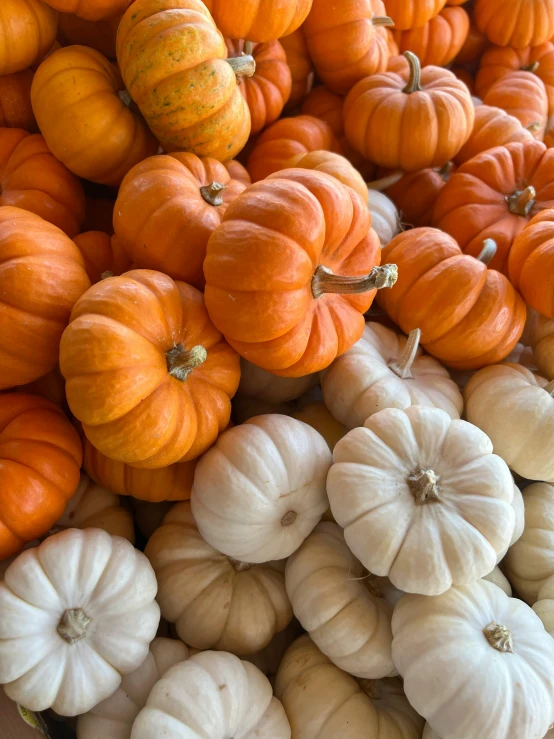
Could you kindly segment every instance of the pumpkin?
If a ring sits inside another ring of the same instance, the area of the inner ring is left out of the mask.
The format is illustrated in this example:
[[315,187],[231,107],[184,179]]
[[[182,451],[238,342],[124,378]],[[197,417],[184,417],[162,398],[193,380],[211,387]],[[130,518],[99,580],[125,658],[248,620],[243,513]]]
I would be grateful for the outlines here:
[[475,114],[475,119],[472,132],[466,143],[454,158],[454,162],[459,166],[470,159],[496,146],[503,146],[512,142],[525,142],[534,139],[531,131],[523,126],[519,119],[500,108],[484,104],[476,107]]
[[[253,74],[255,66],[251,56],[226,61],[227,51],[224,39],[204,3],[199,0],[135,0],[121,20],[117,35],[117,59],[126,88],[143,115],[150,129],[166,151],[187,150],[199,156],[208,156],[222,161],[231,159],[244,147],[250,132],[250,116],[247,104],[239,91],[238,76]],[[225,34],[232,38],[246,38],[243,34]]]
[[101,20],[87,20],[71,13],[59,13],[58,36],[62,41],[64,46],[73,45],[83,45],[95,49],[110,60],[116,60],[116,39],[117,29],[123,13]]
[[505,592],[508,596],[512,597],[512,589],[509,582],[498,566],[496,566],[489,574],[482,578],[483,579],[494,584]]
[[333,4],[332,0],[313,0],[312,8],[303,26],[303,30],[311,58],[318,76],[331,91],[340,94],[345,94],[360,80],[369,75],[385,71],[389,55],[387,26],[393,25],[392,20],[388,17],[382,0],[364,0],[360,2],[344,2],[338,6]]
[[185,283],[177,283],[161,273],[148,270],[133,270],[120,277],[110,277],[92,286],[73,309],[71,321],[62,338],[60,346],[60,368],[66,380],[66,394],[71,411],[83,424],[84,432],[93,445],[106,456],[137,467],[152,468],[164,467],[180,460],[195,458],[213,443],[230,418],[230,399],[237,389],[239,380],[239,359],[208,319],[201,292]]
[[121,241],[114,235],[110,236],[102,231],[88,231],[74,237],[74,241],[82,255],[85,263],[85,268],[92,284],[99,282],[103,277],[116,275],[120,275],[130,268],[131,262],[121,245]]
[[418,57],[423,67],[430,65],[439,66],[445,66],[452,62],[462,48],[469,32],[470,20],[466,11],[461,7],[445,7],[440,13],[432,18],[425,25],[405,30],[394,30],[393,33],[400,52],[411,51]]
[[0,52],[0,76],[22,71],[39,61],[48,51],[54,42],[57,28],[57,13],[50,7],[40,0],[3,0],[0,12],[0,31],[3,40]]
[[148,647],[156,633],[160,616],[159,608],[154,599],[157,587],[154,573],[146,557],[122,537],[114,537],[99,529],[69,529],[48,538],[38,547],[22,552],[6,571],[4,581],[0,583],[0,618],[2,625],[0,644],[0,680],[7,695],[32,711],[41,711],[51,707],[60,715],[72,716],[86,712],[113,693],[121,683],[122,675],[135,671],[148,655]]
[[[409,595],[402,598],[396,607],[392,619],[394,660],[404,679],[404,689],[411,704],[430,724],[440,737],[486,737],[492,739],[511,739],[515,737],[543,737],[550,726],[554,709],[554,698],[550,687],[554,676],[554,643],[531,608],[517,599],[508,597],[501,589],[489,582],[481,580],[464,587],[455,587],[445,593],[430,598],[419,595]],[[446,680],[453,687],[447,694],[437,691],[437,684]]]
[[158,583],[158,600],[163,618],[175,624],[179,637],[188,644],[199,649],[219,649],[240,655],[251,654],[267,646],[274,635],[285,628],[292,619],[292,608],[285,589],[284,563],[251,564],[228,557],[214,549],[199,533],[188,501],[174,506],[148,541],[145,552],[155,571]]
[[400,219],[399,213],[391,199],[379,191],[370,188],[368,192],[368,207],[372,216],[372,227],[377,234],[383,247],[387,245],[401,230]]
[[211,234],[220,223],[227,206],[247,187],[243,182],[233,179],[225,166],[214,159],[198,157],[194,154],[185,152],[151,157],[136,165],[123,179],[114,210],[114,225],[115,233],[130,261],[142,268],[157,269],[176,279],[188,282],[199,288],[204,286],[203,265],[207,243]]
[[98,21],[110,18],[114,16],[122,14],[134,0],[48,0],[49,5],[62,13],[73,14],[89,21]]
[[21,71],[0,76],[0,127],[19,128],[31,131],[36,131],[37,127],[31,104],[30,93],[33,76],[32,70],[26,69]]
[[368,188],[361,174],[352,165],[346,158],[333,152],[325,151],[316,151],[305,154],[292,157],[286,165],[292,167],[312,170],[329,174],[343,184],[350,187],[361,197],[363,201],[368,201]]
[[85,215],[85,199],[82,187],[77,178],[67,170],[65,166],[52,155],[43,137],[38,134],[29,135],[26,131],[16,128],[0,128],[0,206],[14,206],[36,214],[58,227],[71,238],[78,234]]
[[554,37],[554,0],[476,0],[474,8],[474,19],[478,29],[486,35],[490,42],[501,47],[509,46],[515,49],[523,49],[530,46],[539,46]]
[[49,400],[59,406],[62,410],[66,410],[67,406],[65,394],[65,381],[59,369],[59,366],[55,366],[53,370],[45,375],[30,383],[16,387],[18,391],[38,395]]
[[301,27],[291,34],[280,39],[280,44],[285,52],[286,58],[291,74],[292,83],[290,96],[286,108],[293,108],[298,105],[309,92],[313,83],[314,73],[305,38]]
[[19,208],[0,206],[0,280],[3,296],[3,309],[0,315],[0,334],[2,338],[0,349],[0,389],[28,383],[46,374],[56,366],[61,335],[68,322],[71,310],[78,297],[87,289],[90,283],[85,271],[83,259],[74,243],[58,228],[36,215]]
[[120,687],[110,696],[86,713],[78,717],[76,727],[78,739],[97,739],[101,736],[105,739],[124,739],[130,737],[133,721],[144,706],[150,692],[154,685],[170,667],[177,663],[183,662],[189,657],[190,651],[187,646],[178,640],[161,637],[157,637],[151,642],[146,659],[135,671],[123,677]]
[[519,71],[517,72],[510,72],[496,80],[491,86],[483,98],[483,104],[501,108],[518,119],[524,127],[533,127],[533,134],[537,139],[542,140],[545,131],[548,118],[548,99],[545,86],[541,79],[529,71]]
[[241,377],[238,392],[245,396],[254,398],[269,404],[278,404],[297,399],[316,384],[318,380],[318,375],[310,375],[294,378],[283,378],[272,374],[241,358]]
[[101,231],[109,235],[113,235],[113,212],[115,200],[108,197],[93,197],[87,196],[85,206],[85,220],[83,226],[83,231]]
[[525,321],[525,305],[505,276],[486,267],[495,253],[495,243],[490,241],[484,243],[479,260],[463,254],[458,245],[450,236],[435,229],[421,228],[399,234],[383,251],[382,260],[392,260],[398,265],[399,280],[391,290],[381,292],[379,302],[393,321],[407,334],[418,327],[421,331],[421,344],[426,351],[450,367],[461,369],[474,369],[499,361],[509,354],[521,336]]
[[473,64],[479,61],[489,46],[489,42],[485,34],[480,31],[475,24],[473,17],[471,15],[469,30],[464,43],[462,47],[456,56],[455,61],[456,64]]
[[275,374],[297,377],[321,370],[358,340],[363,330],[363,314],[371,305],[375,288],[394,284],[397,272],[393,264],[377,268],[380,256],[380,243],[370,224],[370,212],[354,191],[326,174],[300,169],[291,169],[279,172],[248,188],[229,206],[220,225],[210,238],[203,270],[206,278],[205,299],[210,318],[240,355]]
[[554,318],[554,292],[550,280],[551,270],[550,261],[554,252],[554,209],[548,209],[539,212],[521,232],[514,242],[510,253],[508,266],[511,282],[520,293],[529,306],[548,318]]
[[433,225],[454,237],[463,251],[475,256],[481,252],[484,239],[491,238],[497,243],[497,251],[489,266],[507,274],[509,251],[514,240],[532,217],[542,209],[554,207],[554,178],[552,172],[554,153],[538,141],[512,142],[483,152],[463,164],[439,192],[434,209]]
[[446,0],[385,0],[385,5],[387,13],[393,19],[395,29],[406,30],[423,26],[430,20],[441,12],[446,3]]
[[401,681],[397,678],[378,680],[356,679],[334,665],[317,647],[307,634],[297,639],[285,653],[277,674],[275,691],[285,707],[294,737],[305,739],[336,739],[340,737],[370,737],[374,739],[420,739],[424,722],[409,704],[402,689]]
[[456,168],[452,162],[448,162],[440,168],[428,168],[414,172],[407,173],[384,179],[384,192],[395,204],[398,209],[401,222],[417,228],[430,225],[436,200],[440,191],[449,180]]
[[276,634],[265,648],[255,653],[245,656],[244,660],[252,663],[264,674],[268,677],[273,687],[280,663],[285,652],[292,643],[303,631],[297,620],[293,618],[288,627]]
[[533,610],[540,618],[547,632],[554,637],[554,578],[552,575],[543,583],[539,590],[536,602],[532,606]]
[[235,39],[246,39],[253,42],[268,42],[291,34],[301,26],[309,13],[313,0],[206,0],[205,4],[213,17],[217,26],[225,36]]
[[468,70],[463,67],[454,67],[454,66],[450,68],[457,78],[463,82],[471,93],[473,99],[474,89],[474,77]]
[[328,505],[325,484],[327,473],[331,464],[331,453],[324,438],[310,426],[287,416],[271,414],[256,417],[224,432],[213,447],[198,461],[191,498],[192,511],[199,530],[204,539],[219,551],[240,561],[258,563],[286,558],[296,550],[318,522]]
[[391,72],[370,76],[358,82],[348,94],[344,106],[345,131],[348,141],[361,155],[383,167],[414,171],[429,167],[442,166],[454,156],[468,139],[473,126],[474,108],[467,87],[448,70],[435,67],[427,67],[421,70],[419,59],[409,51],[405,55],[410,65],[410,74],[407,84],[404,75]]
[[119,185],[125,174],[138,162],[157,152],[158,144],[137,114],[127,107],[125,95],[119,96],[118,92],[123,90],[123,83],[115,67],[96,50],[82,46],[70,46],[56,51],[43,61],[35,74],[31,90],[32,105],[38,124],[50,150],[71,171],[81,177],[106,185]]
[[554,321],[538,314],[529,308],[527,322],[522,340],[525,339],[526,343],[530,344],[533,354],[534,362],[540,374],[548,380],[554,379]]
[[344,436],[348,430],[344,425],[334,419],[324,403],[315,401],[307,404],[300,409],[290,414],[295,418],[309,425],[321,434],[326,441],[331,451],[333,450],[338,440]]
[[364,569],[351,553],[346,544],[341,529],[334,523],[323,522],[319,524],[298,549],[286,562],[286,587],[295,615],[320,649],[336,666],[357,677],[369,679],[381,678],[397,674],[392,659],[391,651],[392,633],[390,628],[391,610],[385,600],[373,596],[364,579]]
[[549,148],[554,147],[554,116],[551,116],[547,122],[547,125],[545,130],[544,141],[545,145]]
[[452,418],[459,418],[463,408],[463,399],[456,385],[450,378],[447,370],[431,357],[422,355],[419,343],[421,332],[417,329],[413,330],[409,337],[405,337],[378,323],[367,323],[361,339],[350,349],[334,361],[329,368],[322,373],[322,387],[324,400],[334,417],[350,429],[363,425],[366,419],[384,408],[397,408],[404,409],[412,405],[422,405],[441,408]]

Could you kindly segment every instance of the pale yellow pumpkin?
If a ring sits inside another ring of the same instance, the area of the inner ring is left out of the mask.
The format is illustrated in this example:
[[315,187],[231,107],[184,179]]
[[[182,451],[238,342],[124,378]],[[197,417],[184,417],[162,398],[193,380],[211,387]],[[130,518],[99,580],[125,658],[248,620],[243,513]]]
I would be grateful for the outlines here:
[[503,590],[508,596],[512,597],[512,589],[510,584],[508,580],[497,565],[490,573],[482,578],[482,579],[492,583]]
[[396,207],[390,198],[383,193],[375,189],[370,188],[368,192],[368,207],[372,215],[372,227],[376,232],[379,237],[382,247],[386,246],[400,231],[400,217]]
[[[543,316],[532,309],[528,308],[528,316],[524,333],[522,340],[528,342],[533,351],[534,362],[540,374],[548,380],[554,379],[554,319]],[[519,362],[527,366],[525,362]]]
[[275,634],[269,644],[261,650],[250,655],[246,655],[242,657],[245,661],[249,661],[261,670],[268,678],[273,685],[280,664],[284,654],[293,641],[300,636],[304,631],[297,620],[293,618],[289,625],[283,630]]
[[311,426],[323,436],[332,452],[336,443],[349,431],[346,427],[335,419],[322,401],[308,403],[299,410],[292,413],[293,417]]
[[554,637],[554,576],[551,576],[543,583],[538,593],[536,602],[532,606],[534,611],[538,615],[549,634]]

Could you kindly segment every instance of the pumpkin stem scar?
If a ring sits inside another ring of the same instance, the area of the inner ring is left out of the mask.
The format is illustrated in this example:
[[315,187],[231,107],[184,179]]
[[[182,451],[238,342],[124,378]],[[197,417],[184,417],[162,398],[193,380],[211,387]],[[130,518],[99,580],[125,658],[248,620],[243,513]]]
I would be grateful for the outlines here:
[[372,190],[383,191],[397,183],[404,176],[404,172],[401,170],[396,170],[387,176],[377,180],[367,183],[367,187]]
[[237,572],[241,572],[249,570],[255,566],[254,564],[240,561],[230,557],[227,557],[228,560],[232,565]]
[[417,504],[421,505],[428,502],[441,501],[438,484],[439,478],[433,470],[427,470],[421,469],[407,478],[408,484]]
[[536,192],[533,186],[529,186],[521,191],[517,191],[511,195],[506,197],[506,201],[508,204],[509,211],[513,214],[518,215],[526,218],[535,204],[535,200]]
[[553,397],[554,397],[554,380],[551,380],[543,389],[547,392]]
[[396,264],[387,264],[372,268],[370,274],[359,276],[336,275],[329,269],[321,264],[315,271],[312,280],[312,295],[316,300],[325,294],[361,294],[376,289],[391,287],[397,282],[398,270]]
[[113,272],[109,270],[107,270],[101,273],[101,280],[104,280],[114,276]]
[[219,206],[223,204],[223,192],[226,186],[227,185],[214,181],[209,184],[210,185],[200,187],[200,192],[203,199],[209,204],[215,206]]
[[253,56],[244,54],[239,57],[227,58],[226,60],[230,66],[231,66],[237,77],[244,76],[251,77],[255,74],[256,68],[256,63]]
[[536,61],[526,66],[522,66],[520,69],[523,71],[534,73],[538,70],[540,66],[540,61]]
[[408,62],[410,69],[410,74],[407,85],[401,91],[407,94],[411,94],[415,92],[422,91],[421,84],[421,66],[418,57],[413,52],[407,51],[403,54]]
[[244,54],[248,56],[251,56],[253,51],[253,47],[254,45],[252,41],[245,40],[243,50]]
[[371,20],[373,26],[384,26],[393,27],[395,24],[392,18],[385,16],[373,16],[372,21]]
[[448,182],[454,168],[454,164],[451,160],[436,170],[439,175],[444,182]]
[[498,651],[502,652],[513,653],[513,643],[511,631],[504,626],[493,621],[483,629],[483,633],[489,644]]
[[488,238],[483,241],[483,248],[477,257],[477,260],[481,262],[487,266],[491,262],[495,255],[497,251],[497,243],[492,239]]
[[281,525],[285,527],[290,525],[294,523],[297,517],[297,513],[293,510],[289,511],[282,517],[281,521]]
[[421,331],[418,327],[409,332],[407,343],[401,356],[398,361],[390,362],[388,366],[396,375],[402,379],[412,379],[411,367],[416,356],[421,338]]
[[134,102],[131,97],[129,93],[125,88],[124,90],[121,90],[117,92],[118,96],[123,103],[127,106],[125,107],[131,108],[134,104]]
[[526,130],[533,134],[538,132],[539,131],[541,127],[541,123],[539,121],[535,121],[525,126]]
[[375,700],[379,700],[382,696],[382,686],[380,680],[374,679],[356,678],[356,682],[362,691],[364,693],[371,699]]
[[184,382],[193,370],[205,362],[208,356],[205,348],[200,345],[196,345],[189,352],[184,348],[182,344],[178,344],[168,351],[166,355],[167,366],[169,374],[179,380]]
[[73,644],[85,635],[88,625],[91,623],[92,619],[86,615],[82,608],[76,609],[69,609],[65,611],[57,627],[57,631],[61,638],[65,640],[68,644]]

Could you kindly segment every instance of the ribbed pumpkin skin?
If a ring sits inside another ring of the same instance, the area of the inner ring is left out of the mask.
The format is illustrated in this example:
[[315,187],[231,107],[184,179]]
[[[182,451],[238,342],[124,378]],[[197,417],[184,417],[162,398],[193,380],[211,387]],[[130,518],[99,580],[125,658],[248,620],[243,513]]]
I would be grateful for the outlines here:
[[62,13],[74,14],[86,20],[93,21],[98,21],[108,19],[124,12],[134,0],[48,0],[49,5]]
[[551,39],[554,35],[554,0],[477,0],[474,9],[474,18],[478,29],[482,31],[492,43],[498,46],[509,46],[515,49],[521,49],[531,46],[537,46]]
[[444,168],[429,168],[415,172],[405,174],[398,182],[384,190],[385,194],[393,200],[400,213],[400,218],[402,222],[414,227],[430,226],[432,222],[433,211],[438,194],[455,170],[455,166]]
[[343,184],[353,189],[361,198],[365,202],[367,202],[368,196],[368,188],[362,176],[350,163],[346,158],[336,153],[324,151],[315,151],[292,159],[290,163],[290,167],[298,167],[304,169],[309,169],[329,174]]
[[469,33],[470,21],[467,12],[461,7],[443,8],[440,14],[428,21],[424,26],[404,31],[392,31],[400,53],[411,50],[419,58],[422,66],[445,66],[453,60],[461,49]]
[[280,43],[285,52],[287,63],[290,69],[292,81],[291,93],[288,101],[287,108],[292,108],[299,104],[309,92],[313,83],[314,73],[312,64],[303,31],[300,28],[292,34],[280,39]]
[[33,76],[32,70],[27,69],[14,73],[0,76],[0,127],[21,128],[34,133],[38,129],[31,104],[30,93]]
[[99,282],[106,273],[117,276],[130,269],[132,263],[121,246],[120,240],[114,235],[110,235],[101,231],[86,231],[76,236],[73,240],[78,247],[85,262],[85,268],[92,284]]
[[385,4],[387,15],[391,17],[395,23],[395,29],[400,30],[405,30],[422,26],[432,18],[439,14],[446,4],[446,0],[385,0]]
[[543,316],[554,318],[554,291],[552,281],[554,273],[554,209],[547,209],[538,213],[521,232],[514,242],[509,256],[509,275],[513,285],[519,291],[526,302]]
[[476,26],[472,16],[468,34],[464,43],[455,60],[455,64],[471,64],[478,61],[486,50],[490,43],[487,38]]
[[454,162],[459,165],[489,149],[513,142],[523,142],[533,140],[533,135],[524,128],[518,119],[499,108],[483,104],[476,107],[474,124],[471,136],[466,143],[454,158]]
[[483,99],[483,103],[491,106],[501,108],[519,120],[524,127],[536,123],[540,126],[534,134],[535,138],[543,140],[548,118],[548,98],[545,86],[542,80],[531,72],[523,71],[509,72],[495,81],[488,90]]
[[312,5],[312,0],[206,0],[205,4],[213,17],[217,26],[226,37],[237,39],[243,39],[255,42],[268,42],[291,34],[301,26],[306,18]]
[[117,59],[126,88],[140,110],[152,132],[166,151],[183,150],[224,161],[231,159],[242,149],[250,134],[250,116],[247,104],[240,92],[235,72],[226,61],[227,51],[224,39],[201,0],[136,0],[122,17],[117,36]]
[[0,75],[8,74],[21,71],[36,63],[48,52],[55,40],[57,27],[57,13],[50,7],[40,0],[2,0],[0,7],[0,36],[2,40],[0,47]]
[[117,15],[104,20],[94,21],[84,19],[69,13],[60,13],[59,17],[58,38],[62,40],[64,46],[71,45],[81,45],[88,46],[98,51],[109,60],[116,60],[116,40],[117,30],[122,14]]

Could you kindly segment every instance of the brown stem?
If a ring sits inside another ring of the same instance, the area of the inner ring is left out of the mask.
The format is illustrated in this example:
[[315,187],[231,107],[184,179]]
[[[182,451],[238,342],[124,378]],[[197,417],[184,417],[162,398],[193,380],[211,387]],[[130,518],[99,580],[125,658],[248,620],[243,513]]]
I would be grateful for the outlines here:
[[483,633],[491,647],[501,652],[506,652],[513,653],[513,644],[511,631],[504,626],[493,621],[483,629]]
[[404,93],[409,94],[422,90],[420,83],[421,73],[421,66],[418,58],[412,51],[406,51],[404,55],[408,62],[410,69],[410,75],[407,84],[403,90]]
[[417,504],[421,505],[430,501],[441,501],[438,484],[439,478],[433,470],[427,470],[421,469],[407,478],[408,484]]
[[398,275],[397,265],[387,264],[373,268],[369,274],[361,276],[354,276],[336,275],[322,264],[317,268],[312,279],[312,295],[316,300],[324,294],[361,294],[376,289],[391,287],[396,283]]
[[538,70],[540,66],[540,61],[536,61],[528,65],[520,67],[521,71],[525,71],[529,72],[534,73]]
[[212,181],[209,185],[200,187],[200,192],[203,199],[209,204],[213,206],[219,206],[223,204],[223,192],[225,189],[226,185],[215,181]]
[[88,617],[82,609],[69,609],[65,611],[57,627],[57,631],[61,638],[65,640],[68,644],[73,644],[80,639],[84,637],[88,626],[92,619]]
[[382,696],[382,686],[380,681],[376,679],[356,678],[356,681],[362,691],[371,699],[375,700],[379,700]]
[[417,328],[409,332],[408,339],[403,352],[399,360],[389,363],[389,368],[402,379],[412,379],[411,367],[416,356],[421,338],[421,330]]
[[227,557],[228,560],[232,565],[237,572],[241,572],[249,570],[255,566],[254,564],[240,561],[230,557]]
[[444,182],[448,182],[449,179],[453,171],[454,167],[454,164],[451,160],[444,165],[440,168],[436,170],[439,175]]
[[231,66],[237,77],[244,76],[251,77],[255,74],[256,68],[256,63],[253,57],[250,55],[243,54],[243,56],[228,58],[226,60],[230,66]]
[[542,388],[552,396],[550,397],[554,397],[554,380],[552,380],[546,385]]
[[390,174],[380,179],[367,183],[368,189],[383,191],[397,183],[404,176],[404,172],[401,170],[396,170]]
[[391,17],[385,16],[374,16],[372,19],[372,26],[381,26],[392,27],[396,24]]
[[383,598],[385,593],[385,588],[388,581],[386,577],[378,576],[372,573],[368,573],[367,577],[364,578],[363,582],[366,588],[371,595],[378,598]]
[[477,260],[488,266],[494,257],[497,251],[497,243],[492,239],[488,238],[483,241],[483,248],[477,257]]
[[533,186],[527,186],[524,190],[518,191],[509,196],[506,196],[506,200],[508,204],[509,211],[513,214],[525,217],[528,216],[535,203],[536,192]]
[[297,513],[293,510],[289,511],[282,517],[281,521],[281,525],[285,527],[290,525],[294,523],[297,517]]
[[207,357],[207,351],[203,346],[199,345],[194,346],[190,351],[187,351],[182,344],[178,344],[171,349],[166,353],[166,359],[168,371],[170,375],[181,381],[185,381],[194,368],[198,367],[206,361]]

